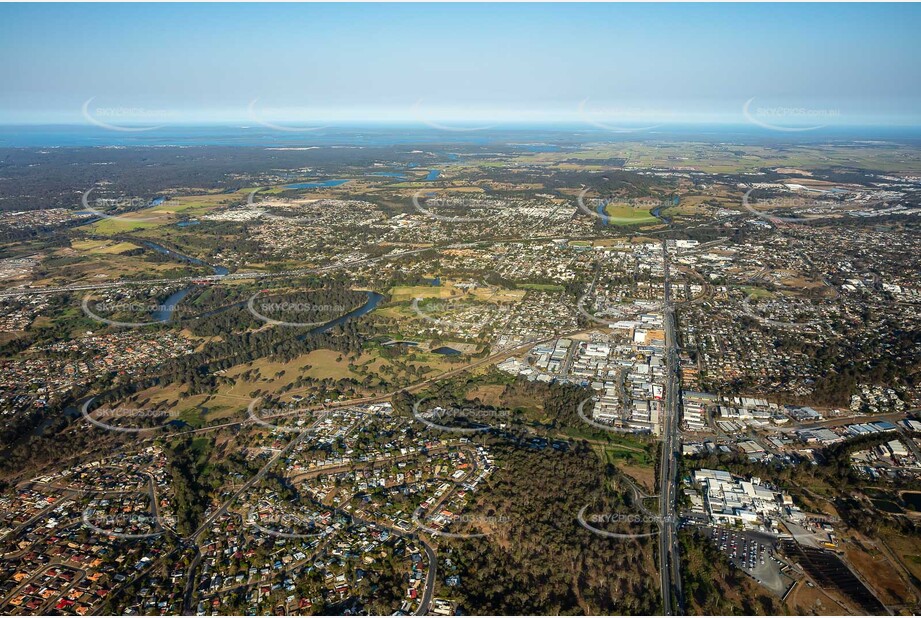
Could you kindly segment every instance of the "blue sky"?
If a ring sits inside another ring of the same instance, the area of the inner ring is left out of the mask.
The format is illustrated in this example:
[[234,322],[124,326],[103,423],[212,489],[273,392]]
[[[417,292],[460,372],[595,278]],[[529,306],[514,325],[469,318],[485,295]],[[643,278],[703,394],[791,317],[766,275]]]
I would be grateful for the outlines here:
[[811,4],[334,4],[0,4],[0,123],[88,123],[82,108],[103,122],[145,125],[191,122],[247,123],[256,117],[268,122],[319,122],[412,121],[478,123],[501,121],[590,121],[602,123],[742,122],[744,106],[769,123],[921,124],[921,7],[914,4]]

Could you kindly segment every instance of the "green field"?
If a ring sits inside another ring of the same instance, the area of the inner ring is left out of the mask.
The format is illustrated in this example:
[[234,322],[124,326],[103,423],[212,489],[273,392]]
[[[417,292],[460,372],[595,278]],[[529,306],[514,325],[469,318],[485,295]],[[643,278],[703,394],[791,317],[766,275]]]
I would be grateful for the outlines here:
[[546,291],[561,292],[565,289],[563,286],[555,284],[545,284],[525,283],[523,284],[517,284],[517,287],[522,289],[540,291]]
[[607,215],[609,224],[618,225],[632,225],[658,222],[658,219],[648,211],[642,208],[636,208],[628,204],[622,203],[610,203],[605,208],[605,214]]
[[775,297],[773,293],[765,289],[753,286],[743,286],[741,289],[750,297],[755,300],[771,298]]

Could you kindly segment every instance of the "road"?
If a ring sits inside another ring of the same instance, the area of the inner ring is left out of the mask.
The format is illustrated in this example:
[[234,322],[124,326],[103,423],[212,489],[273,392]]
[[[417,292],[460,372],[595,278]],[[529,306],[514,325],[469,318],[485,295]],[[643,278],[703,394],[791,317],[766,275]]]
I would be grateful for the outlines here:
[[680,385],[678,373],[679,362],[673,301],[671,295],[670,265],[666,242],[662,241],[664,267],[664,315],[666,339],[666,376],[664,404],[660,421],[662,432],[662,450],[660,468],[659,512],[662,518],[659,545],[659,565],[664,615],[681,614],[682,600],[680,569],[680,557],[677,538],[676,496],[678,489],[678,459],[681,455],[679,428],[680,404]]
[[310,430],[325,418],[327,414],[321,414],[315,422],[292,438],[285,447],[277,452],[267,463],[236,492],[217,509],[203,521],[200,527],[181,541],[196,548],[196,555],[187,572],[186,579],[186,585],[183,596],[183,610],[186,615],[190,613],[193,599],[194,585],[196,581],[195,574],[202,558],[202,554],[199,545],[199,537],[209,529],[213,522],[228,511],[229,507],[248,491],[255,483],[259,482],[278,461],[289,452],[309,434]]
[[284,448],[280,450],[253,476],[235,493],[203,521],[199,528],[184,539],[195,542],[221,515],[227,512],[230,506],[248,491],[251,487],[262,479],[275,464],[309,434],[311,429],[325,419],[326,415],[321,414],[316,421],[292,438]]
[[437,557],[431,546],[419,536],[420,543],[422,544],[426,554],[429,565],[425,585],[419,607],[415,615],[426,615],[430,609],[435,587],[435,582],[437,574]]

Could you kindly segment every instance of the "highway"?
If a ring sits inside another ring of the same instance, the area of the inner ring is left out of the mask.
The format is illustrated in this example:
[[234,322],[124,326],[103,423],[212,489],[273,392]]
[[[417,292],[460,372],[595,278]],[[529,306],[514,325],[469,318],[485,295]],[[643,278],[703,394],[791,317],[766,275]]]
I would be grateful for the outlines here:
[[678,372],[679,362],[673,301],[671,297],[669,259],[665,240],[662,244],[664,267],[664,316],[666,340],[666,376],[664,404],[660,421],[662,429],[662,448],[660,470],[659,511],[662,517],[659,544],[659,565],[664,615],[674,615],[682,613],[682,598],[680,568],[680,556],[677,538],[676,496],[678,489],[678,459],[681,455],[679,427],[680,405],[680,384]]

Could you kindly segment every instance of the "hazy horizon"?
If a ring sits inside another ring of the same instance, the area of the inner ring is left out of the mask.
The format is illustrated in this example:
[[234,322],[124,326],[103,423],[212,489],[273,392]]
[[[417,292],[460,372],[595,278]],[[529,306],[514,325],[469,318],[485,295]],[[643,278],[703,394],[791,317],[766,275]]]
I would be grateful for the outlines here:
[[572,123],[612,130],[663,123],[684,124],[750,123],[795,128],[822,126],[921,126],[921,44],[917,36],[921,10],[917,5],[600,4],[376,4],[38,5],[0,4],[4,35],[0,40],[0,52],[8,60],[0,69],[0,125],[96,125],[105,128],[216,124],[299,125],[303,123],[374,124],[407,123],[457,131],[495,123]]

